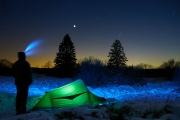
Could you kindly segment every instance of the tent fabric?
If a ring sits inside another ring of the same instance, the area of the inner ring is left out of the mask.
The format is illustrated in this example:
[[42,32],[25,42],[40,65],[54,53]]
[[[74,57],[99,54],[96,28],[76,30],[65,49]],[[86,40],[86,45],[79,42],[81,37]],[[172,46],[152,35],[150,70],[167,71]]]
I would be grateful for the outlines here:
[[88,89],[84,83],[81,79],[79,79],[71,83],[61,87],[55,89],[45,93],[45,94],[34,107],[33,109],[39,109],[52,108],[69,107],[82,105],[87,104],[91,104],[100,103],[105,101],[105,98],[99,97],[94,94],[88,90]]

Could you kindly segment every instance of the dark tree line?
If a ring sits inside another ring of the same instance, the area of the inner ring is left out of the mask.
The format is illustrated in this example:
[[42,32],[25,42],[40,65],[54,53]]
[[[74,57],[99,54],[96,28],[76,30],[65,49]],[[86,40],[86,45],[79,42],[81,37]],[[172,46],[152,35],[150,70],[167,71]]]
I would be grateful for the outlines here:
[[[54,65],[53,67],[50,61],[49,61],[42,66],[42,71],[39,69],[34,69],[35,73],[39,70],[42,75],[44,71],[45,73],[43,74],[59,77],[68,77],[81,76],[85,79],[87,78],[91,79],[90,78],[89,76],[94,77],[93,79],[97,81],[100,81],[105,79],[118,78],[122,77],[122,75],[127,76],[132,76],[133,80],[135,77],[138,78],[142,75],[135,70],[151,69],[154,67],[153,66],[146,64],[142,63],[136,66],[127,66],[126,63],[128,61],[126,56],[124,52],[124,49],[120,41],[116,39],[114,43],[111,46],[110,51],[108,55],[109,59],[108,59],[107,63],[103,63],[103,62],[97,59],[91,58],[93,57],[87,58],[86,58],[82,61],[78,63],[76,57],[75,45],[74,44],[71,39],[71,38],[67,33],[62,40],[59,45],[58,51],[54,60]],[[180,61],[175,61],[174,59],[170,59],[170,60],[161,64],[159,68],[156,69],[173,69],[177,67],[180,67]],[[0,59],[0,74],[6,70],[3,68],[11,68],[12,64],[11,62],[5,59]],[[83,73],[87,73],[87,75],[82,75]]]
[[[66,34],[63,39],[62,42],[60,42],[59,46],[58,51],[54,60],[54,66],[52,66],[50,61],[49,61],[42,66],[46,72],[49,68],[53,68],[53,72],[52,69],[50,75],[54,75],[58,77],[71,77],[78,73],[79,72],[80,64],[77,64],[76,53],[74,43],[72,42],[71,37],[67,34]],[[112,69],[115,68],[125,67],[127,59],[125,55],[124,50],[120,41],[119,40],[115,40],[115,41],[112,45],[108,56],[109,58],[107,65],[108,67]],[[3,68],[2,72],[3,70],[4,72],[4,68],[11,68],[12,64],[11,62],[5,59],[1,59],[0,62],[0,68]],[[35,72],[39,70],[34,69],[35,71]]]
[[[55,65],[54,68],[57,69],[58,69],[57,75],[59,75],[65,77],[70,77],[75,74],[78,70],[78,64],[76,62],[76,55],[74,43],[72,41],[69,35],[67,34],[66,34],[63,39],[59,46],[59,49],[54,60]],[[125,67],[127,59],[125,55],[124,50],[120,41],[119,40],[115,40],[115,41],[111,47],[108,57],[109,57],[108,64],[107,62],[108,67],[112,68],[116,68]]]
[[[151,69],[154,67],[150,65],[142,63],[134,67],[135,66],[129,67],[126,64],[127,60],[128,61],[126,56],[124,52],[124,49],[120,41],[116,39],[114,43],[112,45],[110,51],[108,55],[109,58],[106,65],[102,64],[101,60],[94,59],[91,57],[87,59],[86,57],[84,60],[77,64],[77,62],[75,48],[74,44],[68,34],[66,34],[63,39],[59,46],[59,50],[57,53],[54,61],[55,65],[54,67],[56,71],[56,75],[62,77],[71,77],[78,76],[81,78],[85,79],[89,79],[89,83],[91,78],[96,81],[100,81],[104,80],[108,78],[109,79],[113,78],[113,77],[117,79],[121,79],[121,77],[128,77],[132,80],[129,81],[135,80],[135,82],[141,81],[140,77],[141,78],[147,75],[149,75],[149,70],[147,71],[148,73],[145,73],[143,69]],[[160,69],[172,69],[180,65],[179,61],[176,62],[173,58],[168,61],[163,63],[159,68]],[[173,74],[172,72],[169,76],[169,78],[172,78]],[[121,81],[124,82],[126,81]]]

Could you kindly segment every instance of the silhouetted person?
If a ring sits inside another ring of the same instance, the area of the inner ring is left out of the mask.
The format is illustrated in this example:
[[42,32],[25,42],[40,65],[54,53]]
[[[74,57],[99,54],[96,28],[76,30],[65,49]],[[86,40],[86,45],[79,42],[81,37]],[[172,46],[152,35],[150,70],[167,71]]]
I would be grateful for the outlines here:
[[19,115],[17,114],[22,114],[26,113],[26,105],[28,96],[28,92],[29,86],[32,82],[32,72],[30,66],[30,65],[26,60],[26,56],[24,52],[18,52],[18,60],[14,63],[12,68],[13,76],[15,79],[15,83],[17,91],[16,100],[16,114]]

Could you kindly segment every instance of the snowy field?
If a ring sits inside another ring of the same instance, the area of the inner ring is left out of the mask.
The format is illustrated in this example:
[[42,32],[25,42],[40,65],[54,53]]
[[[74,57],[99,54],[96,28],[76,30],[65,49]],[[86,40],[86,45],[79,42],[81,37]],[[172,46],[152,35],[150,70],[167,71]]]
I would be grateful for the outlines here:
[[[168,81],[152,82],[149,83],[145,86],[134,86],[122,85],[100,86],[96,88],[89,87],[88,85],[88,89],[96,95],[107,99],[107,101],[101,105],[92,106],[88,105],[72,108],[57,109],[53,110],[35,111],[30,111],[30,113],[24,115],[20,115],[16,116],[15,113],[15,103],[16,89],[14,83],[14,77],[8,77],[0,76],[0,107],[1,105],[0,114],[0,120],[46,120],[53,120],[60,119],[69,120],[73,119],[80,120],[91,120],[118,119],[122,119],[120,116],[129,120],[145,120],[143,119],[152,120],[152,119],[159,120],[164,120],[168,119],[176,120],[180,120],[180,88],[177,82],[166,82]],[[27,109],[30,110],[37,102],[37,100],[34,100],[35,97],[44,95],[44,93],[58,87],[60,87],[73,81],[74,80],[68,79],[61,79],[52,77],[48,77],[40,75],[35,75],[33,83],[30,87],[29,92],[29,96],[27,105]],[[126,112],[122,111],[124,107]]]

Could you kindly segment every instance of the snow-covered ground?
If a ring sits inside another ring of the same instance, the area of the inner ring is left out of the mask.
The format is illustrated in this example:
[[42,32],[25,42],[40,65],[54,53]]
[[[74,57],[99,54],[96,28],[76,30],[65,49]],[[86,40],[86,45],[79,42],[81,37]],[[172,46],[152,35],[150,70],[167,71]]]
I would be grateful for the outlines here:
[[[98,96],[106,98],[107,102],[102,105],[98,107],[86,106],[77,107],[73,108],[68,108],[55,110],[33,111],[25,115],[15,116],[15,103],[16,89],[14,83],[14,77],[8,77],[0,76],[0,107],[1,105],[0,114],[0,119],[5,120],[31,119],[36,120],[43,119],[53,119],[57,118],[61,116],[61,119],[65,119],[65,117],[62,118],[63,110],[70,111],[72,116],[75,114],[81,116],[86,116],[81,119],[110,119],[109,113],[112,113],[110,106],[116,109],[116,107],[119,111],[121,107],[125,105],[131,107],[131,115],[126,115],[126,119],[138,120],[145,116],[146,119],[163,119],[169,118],[177,120],[180,119],[180,88],[177,82],[169,82],[165,81],[149,83],[147,85],[143,86],[116,85],[112,85],[100,86],[95,88],[88,86],[89,90]],[[30,110],[33,106],[32,99],[35,97],[44,95],[44,93],[58,87],[60,87],[73,81],[72,79],[61,79],[52,77],[48,77],[40,75],[35,75],[33,83],[30,87],[29,92],[29,97],[27,105],[27,109]],[[156,117],[154,111],[161,111],[160,115]],[[168,104],[170,112],[163,111]],[[92,113],[97,113],[93,118]],[[82,111],[79,114],[78,111]],[[80,119],[80,117],[75,119]],[[111,118],[112,120],[112,115]]]

